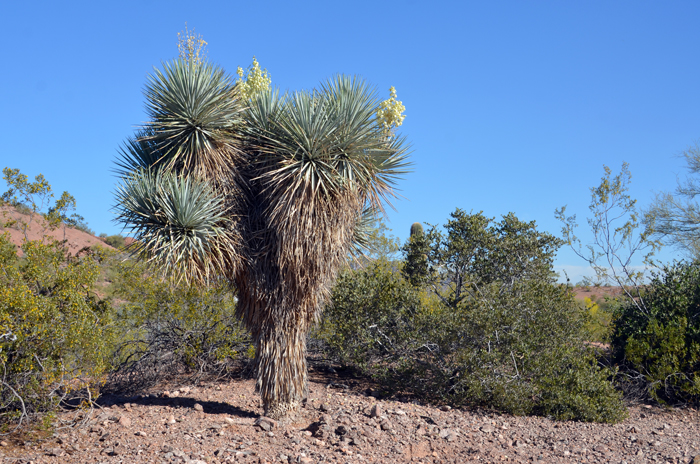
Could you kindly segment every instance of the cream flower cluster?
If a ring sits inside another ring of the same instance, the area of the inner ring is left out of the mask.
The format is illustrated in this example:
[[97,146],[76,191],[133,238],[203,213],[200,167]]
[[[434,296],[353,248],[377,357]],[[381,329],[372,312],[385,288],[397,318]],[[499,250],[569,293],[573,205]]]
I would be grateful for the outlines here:
[[377,112],[377,117],[382,123],[386,130],[390,130],[396,127],[401,126],[405,117],[402,113],[405,111],[405,107],[401,101],[397,100],[397,96],[395,88],[392,86],[390,89],[390,98],[382,102]]
[[178,43],[179,55],[182,60],[199,64],[206,59],[206,50],[207,42],[203,40],[202,35],[194,35],[194,29],[191,31],[187,30],[187,24],[184,32],[178,32]]
[[239,78],[238,85],[241,96],[243,99],[248,100],[258,93],[266,91],[271,87],[271,79],[266,69],[261,69],[255,57],[253,57],[253,64],[245,71],[240,67],[238,67],[237,72]]

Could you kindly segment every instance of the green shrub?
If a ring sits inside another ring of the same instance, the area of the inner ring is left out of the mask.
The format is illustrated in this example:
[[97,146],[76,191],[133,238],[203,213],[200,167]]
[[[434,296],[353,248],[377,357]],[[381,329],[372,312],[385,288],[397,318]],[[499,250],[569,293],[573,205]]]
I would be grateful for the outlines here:
[[99,237],[102,241],[114,248],[119,250],[125,248],[126,244],[125,243],[125,237],[118,235],[109,235],[102,233]]
[[552,282],[551,262],[558,243],[553,237],[537,232],[533,223],[522,223],[511,214],[495,225],[481,214],[466,214],[458,209],[443,235],[433,228],[428,234],[429,245],[430,278],[423,288],[416,287],[386,263],[379,261],[359,270],[345,272],[336,283],[325,316],[322,333],[336,357],[373,375],[392,391],[409,391],[437,402],[485,407],[515,414],[540,414],[563,420],[571,419],[604,422],[618,422],[626,416],[626,410],[611,381],[614,371],[599,366],[593,351],[588,345],[587,314],[580,308],[570,289]]
[[115,264],[112,294],[121,302],[115,313],[114,323],[121,342],[114,354],[114,371],[109,384],[115,388],[136,390],[153,384],[172,374],[188,374],[190,381],[196,381],[204,375],[224,375],[234,367],[232,360],[246,360],[250,357],[251,342],[248,334],[235,316],[235,299],[229,287],[222,285],[209,288],[164,280],[151,274],[143,264],[130,261],[124,261]]
[[676,263],[663,268],[642,291],[642,301],[628,301],[619,308],[615,316],[615,327],[612,339],[614,361],[625,367],[627,374],[633,376],[637,374],[643,378],[647,392],[655,401],[675,403],[698,403],[700,399],[700,261]]
[[330,303],[326,309],[320,333],[325,340],[332,355],[345,364],[358,366],[363,369],[380,369],[383,364],[389,365],[410,353],[413,348],[410,337],[415,335],[414,317],[421,306],[418,294],[400,275],[392,270],[392,265],[388,261],[380,259],[368,264],[365,268],[357,271],[347,269],[341,273],[333,290]]
[[22,246],[23,258],[18,257],[16,248],[9,240],[9,235],[0,235],[0,376],[0,421],[7,425],[15,419],[21,421],[37,413],[50,411],[69,395],[87,390],[93,398],[107,368],[112,335],[107,321],[111,306],[96,296],[93,290],[100,266],[94,255],[70,256],[59,242],[25,241]]

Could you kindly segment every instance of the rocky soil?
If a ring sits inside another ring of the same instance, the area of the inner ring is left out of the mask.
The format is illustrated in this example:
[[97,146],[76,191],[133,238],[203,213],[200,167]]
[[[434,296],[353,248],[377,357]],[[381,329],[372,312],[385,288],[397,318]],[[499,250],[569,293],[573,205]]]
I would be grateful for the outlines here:
[[[641,463],[645,462],[700,463],[700,413],[690,408],[670,410],[640,405],[630,407],[630,417],[623,423],[612,425],[552,421],[545,418],[507,416],[482,411],[462,410],[424,405],[415,400],[377,399],[371,390],[330,374],[315,374],[311,382],[308,402],[293,421],[284,424],[258,417],[262,413],[252,380],[236,380],[193,386],[171,385],[137,397],[108,396],[101,399],[101,406],[90,412],[83,412],[79,426],[59,428],[41,439],[25,435],[0,438],[0,463],[192,463],[383,463],[542,462]],[[74,411],[62,413],[58,420],[76,418]]]

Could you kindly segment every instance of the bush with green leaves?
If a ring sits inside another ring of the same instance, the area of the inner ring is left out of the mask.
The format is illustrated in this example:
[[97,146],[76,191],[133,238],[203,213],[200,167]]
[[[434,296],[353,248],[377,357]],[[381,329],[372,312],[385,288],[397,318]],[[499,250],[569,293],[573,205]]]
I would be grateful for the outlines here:
[[96,397],[96,390],[109,366],[108,359],[111,348],[112,334],[108,321],[111,306],[94,293],[94,285],[99,272],[99,257],[92,253],[70,256],[59,241],[25,241],[21,248],[24,257],[18,257],[17,249],[6,234],[0,236],[0,343],[0,421],[7,426],[13,422],[21,423],[35,414],[50,411],[68,396],[85,393],[90,397]]
[[126,390],[137,390],[153,384],[174,374],[184,374],[189,381],[197,381],[205,375],[214,376],[225,375],[238,365],[231,361],[241,360],[245,361],[251,356],[252,347],[249,335],[235,316],[235,298],[227,285],[214,285],[207,287],[164,279],[151,273],[143,264],[129,260],[116,263],[113,275],[113,296],[122,302],[116,309],[114,323],[117,328],[121,341],[114,353],[113,363],[115,367],[110,383],[111,387]]
[[[25,234],[20,249],[10,241],[10,234],[0,234],[0,422],[5,429],[15,422],[17,426],[43,412],[50,412],[68,398],[93,399],[109,368],[108,358],[112,347],[113,333],[109,321],[111,309],[109,302],[100,298],[95,290],[104,254],[99,250],[82,250],[76,255],[70,255],[64,243],[49,236],[50,231],[84,222],[82,217],[69,213],[75,210],[75,199],[65,191],[56,201],[49,182],[40,174],[32,181],[17,169],[4,168],[3,177],[9,189],[0,196],[0,228],[16,228]],[[27,232],[36,223],[44,234],[41,240],[29,240]]]
[[346,364],[354,365],[367,370],[382,369],[382,365],[390,365],[412,352],[416,330],[415,319],[421,308],[421,304],[418,293],[396,272],[392,269],[392,265],[388,260],[380,259],[368,264],[360,270],[345,269],[338,278],[332,292],[331,301],[325,311],[325,316],[319,333],[325,340],[333,356]]
[[126,246],[126,239],[124,236],[116,234],[117,235],[108,235],[102,232],[99,236],[100,239],[108,245],[116,249],[124,249]]
[[700,261],[676,263],[663,267],[641,291],[641,298],[637,301],[627,301],[616,310],[612,340],[613,360],[625,368],[625,374],[632,378],[640,379],[647,394],[654,400],[673,404],[686,403],[698,404],[700,400]]
[[74,212],[76,208],[76,199],[67,192],[63,192],[60,198],[53,201],[54,196],[53,191],[49,183],[41,173],[36,176],[33,182],[29,181],[29,177],[18,170],[7,167],[3,170],[3,177],[9,189],[0,196],[0,207],[4,207],[0,212],[0,228],[11,227],[22,231],[26,238],[35,221],[41,218],[38,222],[43,233],[54,230],[60,227],[68,227],[77,228],[92,234],[83,217]]
[[560,242],[551,235],[537,231],[535,224],[520,221],[511,213],[497,223],[480,213],[472,214],[457,209],[443,232],[434,227],[427,232],[429,277],[425,285],[417,286],[385,263],[375,262],[361,270],[344,272],[334,288],[331,303],[327,309],[322,332],[336,357],[373,375],[393,391],[409,391],[438,402],[485,407],[515,414],[540,414],[563,420],[618,422],[626,416],[626,410],[611,381],[614,371],[599,366],[594,352],[587,343],[587,313],[581,309],[569,288],[554,283],[552,260]]

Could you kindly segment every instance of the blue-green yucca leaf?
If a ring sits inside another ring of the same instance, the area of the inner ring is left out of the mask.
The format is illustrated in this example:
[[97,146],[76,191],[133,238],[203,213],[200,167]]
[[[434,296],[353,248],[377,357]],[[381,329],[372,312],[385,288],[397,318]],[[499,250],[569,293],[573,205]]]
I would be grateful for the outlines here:
[[231,162],[230,155],[237,150],[236,128],[241,122],[245,105],[239,97],[237,88],[230,77],[220,68],[207,63],[180,60],[163,64],[163,70],[154,70],[144,91],[146,99],[146,110],[150,120],[145,127],[149,132],[145,138],[156,145],[170,168],[192,172],[198,167],[207,172],[215,171]]
[[237,258],[236,242],[227,227],[230,223],[226,217],[223,198],[219,196],[204,182],[191,177],[181,177],[169,172],[154,172],[140,169],[124,179],[116,191],[118,220],[130,231],[136,240],[134,252],[165,272],[187,279],[206,280],[230,267]]
[[259,93],[250,100],[249,105],[245,113],[246,123],[240,128],[245,131],[247,136],[256,138],[264,135],[265,131],[269,131],[271,122],[278,118],[283,104],[287,97],[286,95],[280,95],[278,89],[272,89],[268,91]]
[[372,252],[377,251],[372,249],[370,237],[374,225],[380,213],[377,209],[371,206],[366,206],[363,210],[357,221],[353,230],[353,247],[351,251],[356,258]]
[[115,164],[117,165],[114,171],[119,177],[127,177],[133,172],[139,170],[154,170],[157,165],[162,165],[163,155],[158,149],[155,143],[147,139],[151,134],[147,131],[143,131],[137,134],[135,138],[129,138],[119,149],[119,154]]

